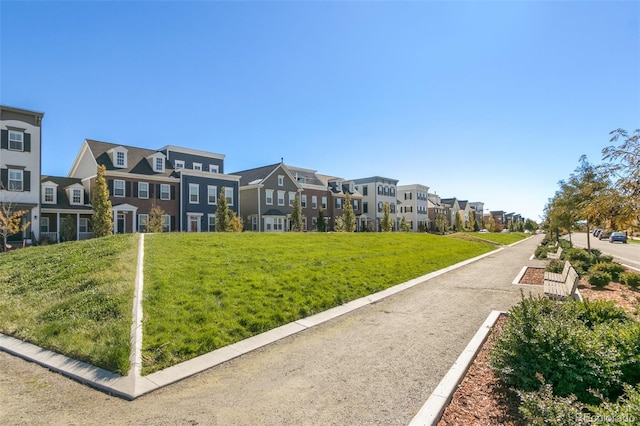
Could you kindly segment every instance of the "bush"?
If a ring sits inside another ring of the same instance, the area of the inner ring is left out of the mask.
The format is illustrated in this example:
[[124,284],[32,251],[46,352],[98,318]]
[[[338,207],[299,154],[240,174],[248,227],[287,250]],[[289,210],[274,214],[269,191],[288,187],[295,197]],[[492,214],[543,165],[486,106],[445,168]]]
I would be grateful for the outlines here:
[[540,388],[540,380],[537,375],[553,387],[555,396],[565,397],[574,394],[581,403],[596,403],[600,401],[588,390],[592,389],[608,398],[616,398],[623,393],[622,383],[636,383],[640,364],[640,324],[611,303],[597,302],[577,302],[557,303],[542,297],[524,299],[511,310],[502,334],[496,339],[496,346],[491,352],[491,361],[497,375],[503,383],[524,392],[533,392]]
[[549,247],[545,246],[547,245],[542,245],[537,247],[534,253],[535,257],[539,259],[545,259],[547,258],[547,254],[549,251]]
[[[593,414],[590,418],[586,414],[580,417],[587,420],[595,419],[612,420],[608,422],[609,424],[624,425],[636,425],[640,420],[640,386],[635,387],[625,384],[624,387],[625,394],[619,398],[617,402],[614,403],[606,401],[599,406],[589,407]],[[600,424],[605,423],[603,420]]]
[[577,248],[571,248],[564,251],[565,259],[570,261],[572,264],[576,261],[580,261],[590,263],[595,263],[596,257],[592,254],[587,251],[588,250]]
[[572,243],[568,240],[564,239],[560,239],[558,242],[559,246],[562,247],[563,250],[566,250],[572,248]]
[[620,283],[627,285],[635,289],[636,288],[640,286],[640,274],[632,272],[622,272],[619,277]]
[[617,263],[599,262],[590,267],[589,272],[591,274],[602,272],[608,273],[610,276],[612,281],[618,282],[620,273],[624,272],[625,270],[623,266]]
[[545,271],[555,273],[562,273],[564,266],[565,262],[563,261],[553,259],[545,269]]
[[601,289],[608,285],[612,280],[611,274],[607,272],[594,272],[589,275],[587,280],[589,283],[597,288]]
[[542,383],[540,389],[534,392],[517,392],[522,402],[519,411],[527,425],[536,426],[545,426],[549,425],[558,426],[564,426],[585,425],[590,424],[581,420],[584,418],[583,412],[587,406],[577,401],[574,395],[565,398],[554,396],[552,386],[544,383],[544,379],[541,379]]

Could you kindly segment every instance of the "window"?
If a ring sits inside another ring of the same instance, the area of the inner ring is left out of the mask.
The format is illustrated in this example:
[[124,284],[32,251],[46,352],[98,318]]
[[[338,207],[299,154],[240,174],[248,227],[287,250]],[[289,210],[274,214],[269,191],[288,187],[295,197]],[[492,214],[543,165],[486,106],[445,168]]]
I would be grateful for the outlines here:
[[202,165],[203,164],[199,163],[194,162],[193,165],[193,170],[196,170],[201,171],[202,169]]
[[363,189],[362,194],[365,196],[369,195],[368,194],[368,185],[363,185]]
[[149,198],[149,184],[146,182],[139,182],[138,185],[138,198],[145,199]]
[[127,167],[126,166],[126,153],[122,151],[116,151],[116,162],[115,166],[121,168]]
[[305,182],[305,178],[303,177],[298,177],[297,180],[298,183],[304,184]]
[[296,192],[289,192],[289,206],[293,207],[296,195]]
[[393,187],[390,187],[390,196],[395,196],[396,191],[395,187],[391,186]]
[[163,232],[170,232],[171,230],[171,216],[169,215],[163,215],[161,216],[163,227]]
[[199,184],[189,184],[189,203],[195,203],[195,204],[199,203]]
[[284,206],[285,204],[285,191],[278,191],[278,205],[280,206]]
[[312,217],[312,227],[315,229],[317,229],[317,219],[316,217]]
[[78,229],[80,233],[85,233],[89,232],[88,223],[88,219],[86,218],[80,218],[79,221]]
[[337,209],[341,209],[342,207],[342,199],[340,198],[336,198],[335,201],[335,206]]
[[72,195],[71,204],[83,204],[82,201],[82,192],[84,192],[80,189],[72,189]]
[[395,203],[391,203],[390,206],[390,213],[396,213],[396,207]]
[[23,191],[23,170],[15,169],[8,169],[8,191]]
[[322,208],[326,210],[327,206],[327,197],[323,196],[322,199],[322,205],[321,203]]
[[317,196],[312,196],[312,199],[311,203],[312,209],[316,209],[317,207]]
[[44,187],[43,203],[55,203],[55,188],[53,187]]
[[154,167],[154,171],[159,172],[164,172],[164,164],[165,162],[163,157],[159,156],[157,156],[156,158],[155,156]]
[[378,212],[382,212],[383,208],[383,204],[382,202],[378,202]]
[[8,146],[9,150],[20,151],[24,151],[23,132],[13,130],[9,130],[9,141]]
[[217,186],[208,185],[207,188],[208,194],[207,198],[209,206],[210,205],[215,205],[217,202]]
[[389,187],[385,186],[384,189],[384,195],[389,195]]
[[215,214],[208,214],[208,231],[211,232],[215,232]]
[[338,191],[342,191],[342,183],[341,181],[337,181],[336,183],[336,187]]
[[277,180],[278,178],[278,186],[284,186],[284,176],[282,175],[278,175]]
[[182,160],[175,160],[175,169],[184,169],[185,165],[185,162]]
[[301,208],[306,208],[307,206],[307,197],[306,195],[302,195],[301,198]]
[[254,215],[252,216],[251,217],[251,227],[252,231],[257,231],[258,229],[258,217]]
[[48,233],[49,231],[49,218],[47,217],[41,217],[40,222],[40,232],[43,233]]
[[138,217],[138,232],[143,233],[148,231],[148,227],[149,215],[147,214],[139,214]]
[[114,180],[113,192],[113,196],[116,197],[124,197],[125,195],[125,182],[122,180]]
[[381,185],[380,184],[377,188],[377,191],[378,195],[382,195],[383,193],[383,189]]
[[353,200],[353,206],[354,210],[358,210],[359,206],[359,204],[358,200]]
[[213,164],[209,166],[209,171],[212,173],[219,173],[219,169],[218,165],[213,165]]
[[233,188],[225,188],[225,195],[227,203],[229,206],[233,206],[234,202],[233,203],[234,197],[234,192]]
[[265,190],[266,196],[266,197],[265,201],[267,205],[273,205],[273,190],[267,190],[269,189]]
[[160,199],[163,200],[169,200],[170,198],[170,185],[166,184],[161,184],[160,187]]
[[363,202],[363,213],[368,213],[368,202]]

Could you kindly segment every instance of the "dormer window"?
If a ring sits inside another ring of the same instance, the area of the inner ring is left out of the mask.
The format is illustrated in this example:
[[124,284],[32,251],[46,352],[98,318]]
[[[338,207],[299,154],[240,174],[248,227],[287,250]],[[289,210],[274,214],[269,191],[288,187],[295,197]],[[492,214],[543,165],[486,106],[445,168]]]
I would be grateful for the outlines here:
[[342,183],[341,181],[337,181],[336,183],[336,187],[338,191],[342,191]]
[[284,177],[283,175],[279,175],[277,176],[278,182],[278,186],[284,186]]
[[84,205],[84,188],[79,184],[75,184],[66,188],[70,205]]
[[71,204],[82,204],[82,191],[79,189],[73,189],[72,191]]
[[184,169],[185,165],[185,162],[182,160],[175,160],[175,168],[178,169]]
[[111,157],[112,162],[115,168],[128,168],[127,161],[127,149],[121,146],[120,146],[107,151]]
[[155,157],[154,166],[154,171],[157,172],[164,172],[165,168],[164,167],[164,158],[159,156],[157,157]]
[[202,165],[203,164],[199,163],[194,162],[193,165],[193,170],[202,171]]
[[56,192],[57,186],[54,182],[46,182],[42,187],[42,204],[57,204],[57,196]]
[[219,169],[218,165],[214,165],[212,163],[209,167],[211,173],[219,173]]

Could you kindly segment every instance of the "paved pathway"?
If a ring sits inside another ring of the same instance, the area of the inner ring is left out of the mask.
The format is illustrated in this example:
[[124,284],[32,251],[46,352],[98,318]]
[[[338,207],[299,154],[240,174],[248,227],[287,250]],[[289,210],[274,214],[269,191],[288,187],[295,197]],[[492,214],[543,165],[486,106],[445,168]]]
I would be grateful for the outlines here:
[[497,252],[479,261],[450,272],[383,300],[233,360],[200,374],[130,402],[114,398],[4,353],[0,353],[0,424],[143,424],[147,425],[202,424],[238,425],[275,424],[305,425],[310,424],[357,424],[406,425],[417,412],[482,323],[491,310],[507,310],[520,299],[520,291],[539,293],[540,288],[515,286],[511,283],[523,266],[540,264],[529,258],[542,237],[537,236]]

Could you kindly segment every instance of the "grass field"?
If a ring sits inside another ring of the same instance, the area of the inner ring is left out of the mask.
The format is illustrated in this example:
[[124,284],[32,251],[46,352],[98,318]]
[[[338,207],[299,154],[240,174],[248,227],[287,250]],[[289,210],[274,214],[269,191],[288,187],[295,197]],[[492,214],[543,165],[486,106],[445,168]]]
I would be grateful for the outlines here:
[[[254,233],[228,234],[206,233],[148,234],[145,239],[145,282],[143,304],[143,373],[147,374],[295,320],[333,307],[492,250],[496,244],[481,240],[470,241],[425,234],[403,233],[370,233],[348,234],[296,233],[274,234]],[[0,332],[121,374],[127,374],[129,366],[131,316],[137,255],[137,235],[129,234],[85,241],[22,249],[0,255]]]
[[508,245],[521,240],[532,235],[523,232],[501,233],[488,233],[466,232],[458,233],[450,234],[450,238],[458,238],[474,240],[483,240],[493,242],[500,245]]
[[135,281],[135,270],[137,254],[137,236],[130,235],[22,249],[0,255],[0,328],[1,332],[109,370],[124,374],[128,372],[130,347],[129,337],[132,318],[132,299]]
[[403,233],[381,234],[377,233],[347,234],[290,233],[280,234],[251,233],[235,234],[157,234],[146,237],[143,364],[143,373],[146,374],[298,319],[330,308],[492,250],[495,246],[488,243],[463,241],[424,234]]

